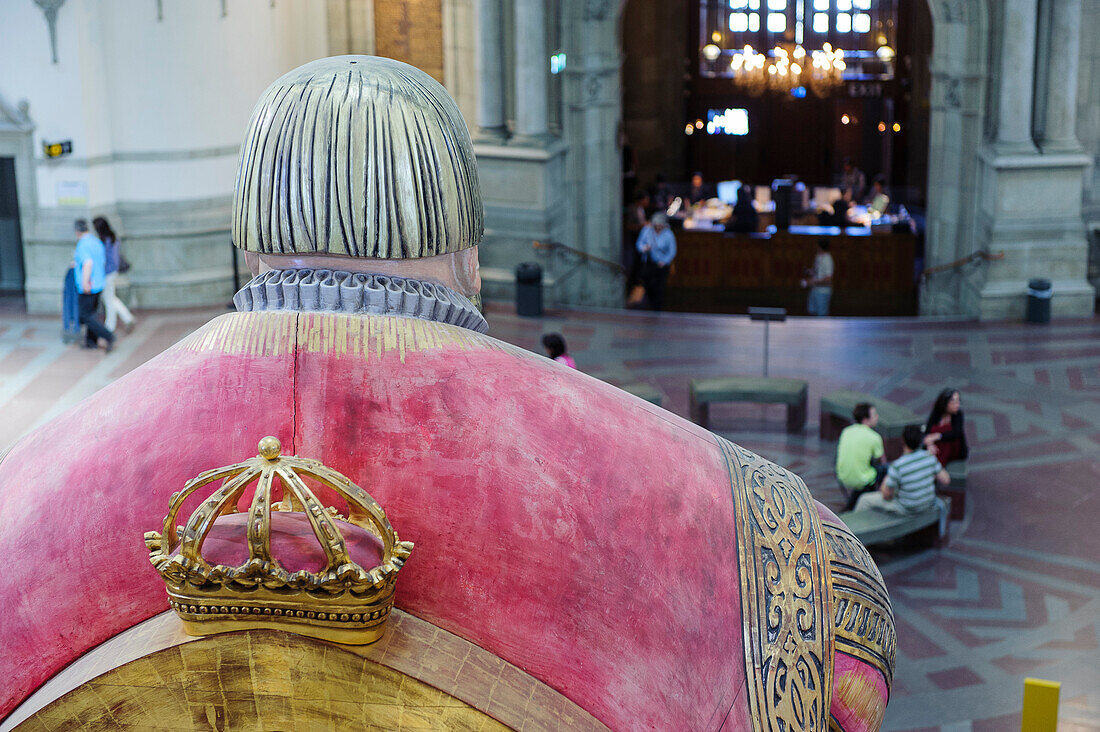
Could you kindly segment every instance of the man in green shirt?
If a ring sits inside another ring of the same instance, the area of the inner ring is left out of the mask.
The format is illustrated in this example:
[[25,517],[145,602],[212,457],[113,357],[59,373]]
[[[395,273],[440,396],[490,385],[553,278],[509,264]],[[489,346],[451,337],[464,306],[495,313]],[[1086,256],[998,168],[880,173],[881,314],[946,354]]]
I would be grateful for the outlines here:
[[878,413],[874,406],[865,402],[856,405],[853,410],[853,424],[845,428],[840,434],[837,451],[836,464],[836,475],[841,484],[848,490],[850,495],[845,511],[851,510],[862,493],[878,489],[887,470],[884,458],[884,449],[882,437],[873,428],[878,424]]

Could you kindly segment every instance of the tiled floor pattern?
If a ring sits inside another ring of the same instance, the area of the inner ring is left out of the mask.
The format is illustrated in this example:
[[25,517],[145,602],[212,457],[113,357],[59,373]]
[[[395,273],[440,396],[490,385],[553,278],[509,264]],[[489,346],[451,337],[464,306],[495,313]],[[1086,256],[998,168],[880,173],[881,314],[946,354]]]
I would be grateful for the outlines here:
[[[830,470],[835,443],[819,441],[816,432],[819,396],[839,387],[868,392],[925,413],[939,389],[949,385],[962,390],[972,448],[966,519],[951,525],[952,541],[945,550],[917,549],[875,552],[893,598],[899,638],[898,669],[885,729],[952,732],[1019,729],[1023,678],[1033,676],[1062,682],[1059,730],[1100,730],[1100,443],[1100,320],[1064,322],[1048,326],[990,325],[944,321],[797,319],[770,326],[769,373],[804,378],[810,382],[810,413],[806,431],[794,436],[785,434],[782,406],[739,405],[712,409],[712,427],[723,435],[801,474],[819,499],[837,509],[841,499]],[[582,371],[616,384],[647,382],[662,390],[669,410],[686,416],[688,381],[698,377],[762,372],[763,325],[738,317],[559,311],[540,319],[517,318],[507,306],[490,304],[488,314],[493,336],[536,350],[542,332],[563,332]],[[221,310],[144,312],[137,328],[110,355],[62,345],[57,320],[0,312],[0,447],[140,364]]]

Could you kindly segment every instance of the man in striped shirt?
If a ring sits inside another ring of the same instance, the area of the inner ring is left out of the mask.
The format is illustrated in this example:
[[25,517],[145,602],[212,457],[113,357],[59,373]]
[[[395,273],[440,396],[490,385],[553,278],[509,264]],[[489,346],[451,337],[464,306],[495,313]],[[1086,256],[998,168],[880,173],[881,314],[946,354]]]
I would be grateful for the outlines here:
[[935,482],[945,487],[950,481],[949,475],[936,458],[922,448],[922,433],[920,427],[910,424],[903,432],[904,453],[889,466],[885,478],[879,491],[872,491],[861,495],[855,508],[857,511],[875,509],[902,514],[919,513],[934,504],[938,505],[940,516],[939,527],[941,537],[946,531],[947,508],[945,503],[935,495]]

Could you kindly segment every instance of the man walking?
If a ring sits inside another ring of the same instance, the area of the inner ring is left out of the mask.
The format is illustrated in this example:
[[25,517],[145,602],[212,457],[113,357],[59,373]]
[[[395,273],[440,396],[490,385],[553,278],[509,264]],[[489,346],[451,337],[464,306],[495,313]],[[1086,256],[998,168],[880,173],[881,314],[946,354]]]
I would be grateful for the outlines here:
[[106,351],[110,352],[113,347],[114,336],[96,317],[100,294],[104,287],[106,275],[105,268],[105,252],[103,243],[95,236],[90,233],[87,221],[83,219],[77,219],[74,224],[77,243],[74,253],[74,272],[78,293],[79,322],[86,327],[85,348],[97,348],[100,337],[106,341]]
[[652,216],[649,225],[644,227],[636,243],[636,247],[641,256],[642,264],[642,278],[650,308],[657,311],[662,310],[665,287],[677,249],[674,235],[668,226],[667,216],[663,213],[657,213]]
[[818,242],[818,250],[812,269],[807,272],[808,277],[803,282],[803,286],[810,288],[807,303],[807,310],[810,315],[819,316],[827,316],[829,312],[835,266],[834,261],[829,251],[830,246],[828,238],[821,238]]
[[864,402],[856,405],[853,410],[853,424],[845,428],[839,436],[836,463],[836,474],[839,481],[849,491],[850,495],[845,511],[853,509],[860,495],[878,488],[887,471],[884,459],[884,446],[882,438],[874,429],[878,422],[878,413],[874,406],[869,403]]

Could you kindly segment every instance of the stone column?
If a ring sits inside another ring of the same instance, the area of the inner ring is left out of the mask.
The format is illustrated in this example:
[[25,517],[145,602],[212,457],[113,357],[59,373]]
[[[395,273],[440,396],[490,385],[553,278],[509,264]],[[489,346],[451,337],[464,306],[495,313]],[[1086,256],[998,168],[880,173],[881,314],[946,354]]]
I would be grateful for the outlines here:
[[995,145],[998,152],[1007,154],[1035,152],[1036,148],[1031,138],[1035,60],[1035,43],[1030,31],[1037,26],[1037,0],[1004,0],[1001,34],[1004,40],[999,69],[994,70],[1000,77],[997,137]]
[[544,139],[548,132],[548,84],[549,62],[546,45],[546,19],[545,0],[515,0],[515,26],[514,30],[516,95],[515,110],[517,135],[530,141]]
[[1082,26],[1081,0],[1057,0],[1052,3],[1050,21],[1050,54],[1047,60],[1047,82],[1045,100],[1045,127],[1041,144],[1044,152],[1079,152],[1082,148],[1076,136],[1076,127],[1078,75]]
[[499,141],[506,138],[504,93],[503,46],[504,41],[502,0],[476,0],[477,20],[477,72],[478,76],[477,107],[478,138],[488,141]]

